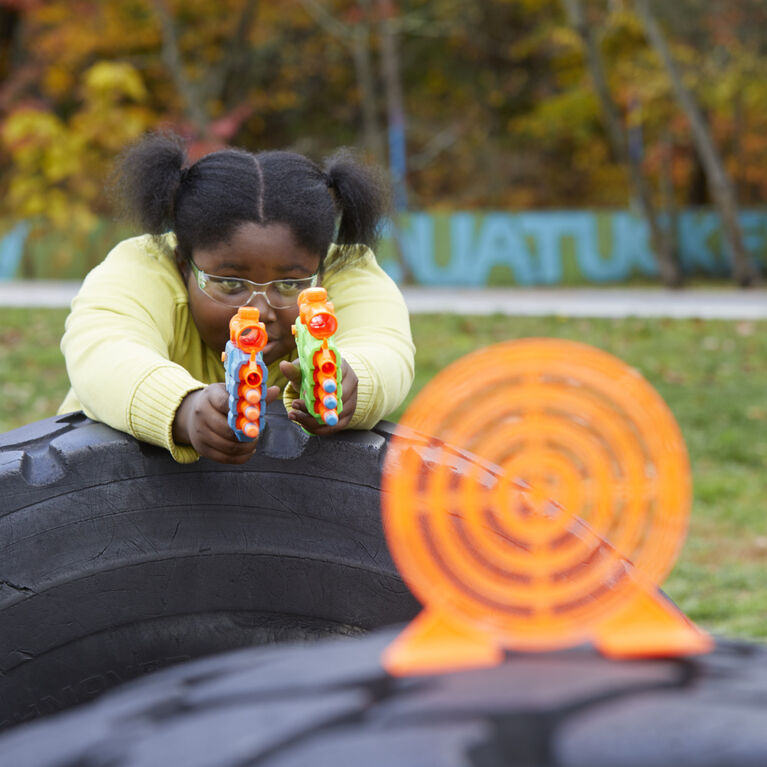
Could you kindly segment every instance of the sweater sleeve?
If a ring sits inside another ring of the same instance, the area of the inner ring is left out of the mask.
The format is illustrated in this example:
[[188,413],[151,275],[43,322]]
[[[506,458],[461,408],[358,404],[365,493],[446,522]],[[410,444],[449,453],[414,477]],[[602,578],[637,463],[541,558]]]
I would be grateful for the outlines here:
[[100,265],[91,271],[73,302],[61,345],[73,392],[86,415],[132,435],[140,440],[167,448],[178,462],[191,462],[199,456],[191,447],[176,445],[171,435],[176,410],[187,393],[206,385],[196,379],[182,366],[171,361],[169,354],[175,329],[176,308],[184,287],[174,283],[173,273],[137,244],[139,240],[129,240],[118,245]]
[[[349,428],[369,429],[400,405],[409,391],[414,375],[414,347],[411,334],[409,316],[403,297],[397,286],[378,264],[371,250],[367,250],[363,256],[344,268],[330,274],[323,282],[334,305],[338,321],[338,329],[335,340],[342,357],[346,359],[358,378],[357,406]],[[285,391],[284,401],[288,410],[297,393],[290,385]]]

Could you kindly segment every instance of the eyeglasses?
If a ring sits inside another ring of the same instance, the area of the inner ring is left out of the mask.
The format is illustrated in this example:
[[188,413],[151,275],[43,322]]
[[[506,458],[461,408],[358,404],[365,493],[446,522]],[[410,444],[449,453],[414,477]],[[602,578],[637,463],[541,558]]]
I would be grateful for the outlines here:
[[298,295],[305,289],[316,285],[318,276],[316,273],[308,278],[276,280],[263,284],[240,278],[211,275],[198,268],[190,258],[189,263],[194,274],[198,288],[212,299],[220,303],[235,307],[246,306],[259,294],[264,296],[268,304],[275,309],[290,308],[297,304]]

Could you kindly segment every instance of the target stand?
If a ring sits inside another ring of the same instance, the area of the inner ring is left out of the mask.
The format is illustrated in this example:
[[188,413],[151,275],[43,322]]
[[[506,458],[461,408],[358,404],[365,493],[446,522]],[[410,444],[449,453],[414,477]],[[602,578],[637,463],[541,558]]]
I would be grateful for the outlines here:
[[383,653],[384,668],[396,675],[429,673],[501,663],[507,651],[549,651],[591,642],[605,655],[618,658],[663,657],[703,653],[712,649],[712,641],[672,604],[658,587],[673,566],[686,532],[691,502],[690,467],[684,442],[673,416],[659,395],[636,371],[609,354],[584,344],[552,339],[529,339],[499,344],[463,357],[440,373],[420,393],[401,420],[386,454],[383,483],[383,519],[387,541],[398,570],[425,609]]

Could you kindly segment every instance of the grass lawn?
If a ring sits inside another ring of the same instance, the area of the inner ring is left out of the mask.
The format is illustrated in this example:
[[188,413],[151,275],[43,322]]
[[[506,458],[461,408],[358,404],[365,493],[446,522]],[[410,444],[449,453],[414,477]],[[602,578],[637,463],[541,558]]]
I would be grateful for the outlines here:
[[[767,507],[764,495],[767,472],[767,322],[634,319],[608,320],[545,318],[472,317],[427,315],[413,317],[413,329],[418,350],[416,380],[411,397],[438,371],[462,354],[499,341],[528,336],[562,337],[589,343],[614,354],[638,369],[659,391],[678,419],[690,452],[694,476],[695,501],[689,535],[682,556],[663,588],[693,620],[715,633],[767,640]],[[54,413],[68,386],[58,345],[66,312],[62,310],[0,310],[0,432]]]
[[0,308],[0,433],[29,422],[54,415],[68,388],[68,380],[59,346],[68,310]]

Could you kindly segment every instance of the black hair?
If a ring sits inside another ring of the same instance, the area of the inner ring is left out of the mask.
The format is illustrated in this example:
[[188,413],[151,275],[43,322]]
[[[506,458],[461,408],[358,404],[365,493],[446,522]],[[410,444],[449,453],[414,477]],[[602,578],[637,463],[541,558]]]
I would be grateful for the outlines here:
[[114,190],[122,205],[123,213],[140,225],[143,231],[157,235],[172,231],[176,234],[178,253],[184,259],[190,258],[194,249],[214,246],[229,239],[238,226],[248,221],[260,224],[279,223],[288,226],[299,245],[320,256],[322,265],[332,241],[339,245],[340,253],[336,266],[341,266],[358,253],[361,245],[372,246],[379,232],[380,222],[388,207],[388,190],[380,171],[357,160],[350,150],[341,150],[325,160],[324,168],[303,155],[288,151],[267,151],[252,153],[239,149],[226,149],[207,154],[189,167],[183,142],[178,136],[168,133],[152,133],[122,154],[113,181]]

